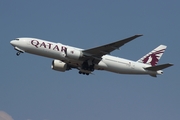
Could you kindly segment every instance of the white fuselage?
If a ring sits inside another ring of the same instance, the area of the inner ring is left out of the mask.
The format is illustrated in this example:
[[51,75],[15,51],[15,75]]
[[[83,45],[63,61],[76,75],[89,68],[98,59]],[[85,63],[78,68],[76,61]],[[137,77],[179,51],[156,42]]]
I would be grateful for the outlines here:
[[[63,61],[63,62],[72,64],[78,66],[76,67],[81,67],[77,65],[80,65],[83,61],[80,60],[82,59],[77,59],[74,57],[68,57],[65,52],[66,52],[65,49],[69,49],[73,50],[70,52],[78,51],[82,51],[83,49],[78,48],[65,45],[64,45],[60,43],[56,43],[43,40],[34,38],[18,38],[20,39],[11,41],[11,43],[15,48],[15,49],[20,51],[29,53],[37,55],[55,59]],[[159,73],[155,71],[150,71],[143,69],[150,66],[150,65],[145,64],[129,60],[121,58],[108,55],[104,55],[98,64],[95,64],[95,69],[98,70],[104,70],[117,73],[126,74],[146,74],[155,75]]]

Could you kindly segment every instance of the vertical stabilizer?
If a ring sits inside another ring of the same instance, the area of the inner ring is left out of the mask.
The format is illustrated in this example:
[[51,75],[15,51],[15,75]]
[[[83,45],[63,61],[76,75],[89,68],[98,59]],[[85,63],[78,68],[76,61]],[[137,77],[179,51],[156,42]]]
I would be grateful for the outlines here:
[[138,62],[151,65],[151,66],[155,66],[158,62],[165,51],[165,49],[168,47],[164,45],[161,45],[159,46],[147,54],[137,61]]

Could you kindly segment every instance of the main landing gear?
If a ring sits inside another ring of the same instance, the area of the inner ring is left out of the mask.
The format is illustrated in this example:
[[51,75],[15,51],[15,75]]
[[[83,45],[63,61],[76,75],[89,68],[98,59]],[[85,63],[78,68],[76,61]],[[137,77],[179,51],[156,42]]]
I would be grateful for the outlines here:
[[93,71],[94,71],[94,65],[93,60],[88,60],[84,61],[80,69],[78,70],[80,70],[79,73],[79,74],[88,75]]
[[84,73],[86,72],[79,71],[79,74],[88,75],[90,74],[88,73]]
[[94,66],[93,61],[89,60],[85,61],[82,65],[82,69],[85,70],[90,71],[94,71]]

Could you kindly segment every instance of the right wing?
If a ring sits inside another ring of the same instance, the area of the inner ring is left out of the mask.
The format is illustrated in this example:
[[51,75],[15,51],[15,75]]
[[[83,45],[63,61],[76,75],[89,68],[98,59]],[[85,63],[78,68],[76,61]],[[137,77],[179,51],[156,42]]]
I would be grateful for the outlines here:
[[86,55],[88,57],[93,57],[100,58],[104,55],[108,54],[113,51],[120,48],[120,47],[129,42],[133,40],[138,37],[143,36],[141,35],[134,35],[134,36],[121,40],[119,40],[119,41],[108,44],[93,48],[81,51],[85,54],[83,55]]

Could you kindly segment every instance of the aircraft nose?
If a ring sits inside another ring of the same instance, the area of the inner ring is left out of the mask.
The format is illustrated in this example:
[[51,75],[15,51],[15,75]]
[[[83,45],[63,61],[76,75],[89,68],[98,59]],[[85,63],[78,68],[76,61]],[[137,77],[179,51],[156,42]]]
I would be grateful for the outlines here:
[[15,46],[15,42],[17,41],[13,40],[9,42],[11,43],[10,44],[13,46]]

